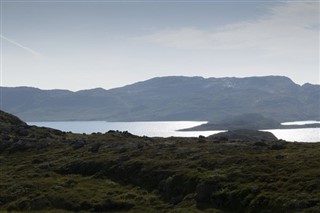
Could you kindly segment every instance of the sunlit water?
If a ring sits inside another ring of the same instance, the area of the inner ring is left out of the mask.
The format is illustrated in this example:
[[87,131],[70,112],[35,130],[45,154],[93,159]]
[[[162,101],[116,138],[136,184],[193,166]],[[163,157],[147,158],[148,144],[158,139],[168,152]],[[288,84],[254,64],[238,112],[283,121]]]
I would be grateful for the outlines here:
[[[32,125],[48,127],[65,131],[70,131],[76,133],[85,133],[89,134],[95,132],[99,132],[103,133],[112,130],[127,131],[133,134],[141,136],[158,137],[168,137],[172,136],[187,137],[197,137],[200,135],[207,136],[221,132],[224,130],[218,131],[190,131],[186,132],[178,131],[177,130],[191,127],[206,123],[207,122],[183,121],[157,122],[116,122],[94,121],[65,121],[63,122],[29,122],[28,124]],[[277,138],[289,141],[306,142],[320,142],[320,128],[302,128],[300,129],[281,129],[265,130],[272,132]],[[290,125],[296,123],[291,122]]]
[[310,120],[306,121],[300,121],[288,122],[280,123],[283,125],[298,125],[313,124],[319,124],[320,122],[320,121]]

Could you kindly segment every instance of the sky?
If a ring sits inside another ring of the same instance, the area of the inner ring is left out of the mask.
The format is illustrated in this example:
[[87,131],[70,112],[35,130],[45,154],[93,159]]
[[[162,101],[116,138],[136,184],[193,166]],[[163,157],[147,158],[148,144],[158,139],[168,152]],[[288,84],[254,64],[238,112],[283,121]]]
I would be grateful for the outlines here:
[[74,91],[100,87],[107,89],[122,86],[160,76],[242,77],[274,75],[287,76],[300,85],[305,83],[320,84],[319,63],[319,43],[320,9],[318,0],[282,1],[244,0],[229,0],[171,1],[167,0],[117,1],[95,0],[91,1],[55,0],[28,1],[24,0],[1,0],[1,27],[0,31],[1,49],[1,85],[10,87],[21,86],[30,86],[45,89],[66,89]]

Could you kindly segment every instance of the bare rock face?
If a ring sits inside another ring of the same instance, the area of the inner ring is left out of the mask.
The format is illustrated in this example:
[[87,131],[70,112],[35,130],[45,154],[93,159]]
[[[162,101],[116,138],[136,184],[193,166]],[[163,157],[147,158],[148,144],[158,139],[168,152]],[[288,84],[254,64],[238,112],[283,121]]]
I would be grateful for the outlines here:
[[272,133],[268,132],[253,130],[249,130],[245,129],[243,130],[233,130],[225,132],[223,132],[209,136],[207,137],[210,139],[216,141],[220,141],[235,140],[239,141],[256,142],[272,141],[276,141],[278,140]]

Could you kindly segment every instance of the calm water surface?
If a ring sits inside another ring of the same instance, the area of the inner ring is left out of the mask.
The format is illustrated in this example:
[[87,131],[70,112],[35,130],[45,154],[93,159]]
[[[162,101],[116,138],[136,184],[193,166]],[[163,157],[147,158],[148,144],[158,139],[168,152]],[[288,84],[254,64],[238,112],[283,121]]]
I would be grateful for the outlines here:
[[283,125],[300,125],[311,124],[315,124],[320,123],[320,121],[310,120],[306,121],[300,121],[288,122],[280,123]]
[[[205,121],[201,122],[189,121],[181,121],[159,122],[117,122],[95,121],[64,121],[62,122],[30,122],[27,124],[32,125],[48,127],[65,131],[70,131],[76,133],[85,133],[89,134],[95,132],[99,132],[103,133],[112,130],[127,131],[133,134],[141,136],[158,137],[168,137],[172,136],[191,137],[197,137],[200,135],[207,136],[221,132],[224,130],[218,131],[197,131],[181,132],[176,130],[191,127],[206,123]],[[279,129],[265,130],[272,132],[277,138],[289,141],[306,142],[320,142],[320,128],[302,128],[300,129]],[[309,123],[316,123],[309,121],[303,121]],[[296,122],[290,122],[290,124],[297,124]],[[303,124],[300,120],[298,124]],[[284,124],[290,125],[285,123]]]

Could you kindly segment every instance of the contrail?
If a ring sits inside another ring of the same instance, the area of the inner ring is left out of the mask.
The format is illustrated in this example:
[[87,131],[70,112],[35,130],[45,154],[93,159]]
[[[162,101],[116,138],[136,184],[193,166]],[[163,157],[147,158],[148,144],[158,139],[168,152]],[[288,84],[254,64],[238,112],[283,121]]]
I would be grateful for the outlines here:
[[24,46],[21,44],[2,35],[0,33],[0,38],[1,38],[21,48],[31,53],[36,56],[42,55],[41,54],[34,50],[25,46]]

